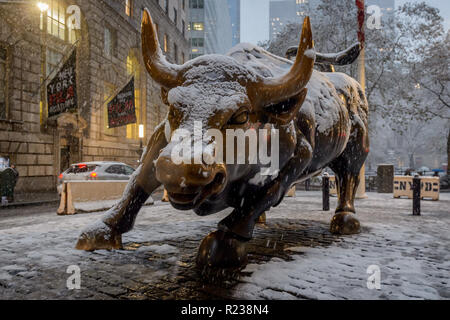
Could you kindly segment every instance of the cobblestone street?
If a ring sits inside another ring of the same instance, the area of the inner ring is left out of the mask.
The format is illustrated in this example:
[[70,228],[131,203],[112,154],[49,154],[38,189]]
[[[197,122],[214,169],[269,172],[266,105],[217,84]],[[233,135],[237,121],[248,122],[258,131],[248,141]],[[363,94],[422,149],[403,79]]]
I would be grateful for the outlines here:
[[[0,299],[278,299],[450,299],[449,275],[450,271],[450,194],[442,194],[440,202],[422,201],[423,216],[412,217],[412,200],[392,199],[392,195],[369,194],[369,198],[357,202],[356,206],[363,229],[360,235],[340,237],[331,235],[328,230],[333,211],[321,212],[321,192],[297,192],[296,198],[286,198],[282,204],[268,213],[267,224],[258,226],[254,238],[248,245],[249,263],[246,269],[228,274],[216,274],[212,285],[205,283],[194,268],[195,256],[201,239],[215,229],[216,223],[228,213],[199,218],[192,212],[181,212],[159,201],[141,211],[134,230],[123,236],[124,250],[111,251],[83,252],[73,249],[80,231],[86,226],[100,218],[102,212],[71,216],[57,216],[53,207],[36,207],[36,212],[29,211],[16,215],[0,210]],[[66,282],[70,275],[65,272],[71,264],[81,268],[81,290],[67,290]],[[369,275],[365,272],[370,265],[378,265],[381,270],[381,290],[369,290],[366,285]],[[331,198],[331,208],[335,207],[337,199]]]

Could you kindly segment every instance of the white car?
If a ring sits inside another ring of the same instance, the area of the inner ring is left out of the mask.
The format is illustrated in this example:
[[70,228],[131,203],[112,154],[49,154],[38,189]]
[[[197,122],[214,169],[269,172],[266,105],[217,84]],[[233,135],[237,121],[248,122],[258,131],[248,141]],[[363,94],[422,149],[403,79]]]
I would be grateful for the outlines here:
[[103,162],[85,162],[71,165],[69,169],[60,174],[58,178],[58,193],[61,194],[63,183],[68,181],[91,180],[129,180],[131,176],[135,171],[135,169],[126,164],[118,162]]

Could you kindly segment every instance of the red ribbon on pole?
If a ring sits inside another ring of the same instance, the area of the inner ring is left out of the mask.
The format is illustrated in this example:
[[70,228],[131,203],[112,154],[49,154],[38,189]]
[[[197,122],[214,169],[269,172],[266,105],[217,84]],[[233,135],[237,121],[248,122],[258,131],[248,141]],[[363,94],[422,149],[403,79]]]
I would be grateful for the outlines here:
[[364,28],[365,18],[365,5],[364,0],[356,0],[356,5],[358,9],[358,40],[361,44],[362,47],[366,46],[365,45],[365,32]]

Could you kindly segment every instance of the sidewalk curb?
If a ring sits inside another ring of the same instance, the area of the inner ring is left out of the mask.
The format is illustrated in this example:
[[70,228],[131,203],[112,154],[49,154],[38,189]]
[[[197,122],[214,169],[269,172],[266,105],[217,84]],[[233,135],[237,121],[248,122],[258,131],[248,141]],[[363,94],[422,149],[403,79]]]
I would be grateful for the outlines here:
[[15,208],[30,206],[40,206],[49,204],[53,204],[57,205],[60,201],[59,199],[57,199],[53,200],[42,201],[26,202],[10,203],[7,205],[0,205],[0,210],[14,209]]

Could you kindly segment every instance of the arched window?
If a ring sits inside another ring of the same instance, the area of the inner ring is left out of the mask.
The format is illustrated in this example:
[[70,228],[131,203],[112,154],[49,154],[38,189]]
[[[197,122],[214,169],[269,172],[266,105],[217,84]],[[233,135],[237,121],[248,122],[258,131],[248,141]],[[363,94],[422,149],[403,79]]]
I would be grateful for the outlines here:
[[[67,13],[67,3],[62,0],[46,0],[45,2],[48,6],[47,11],[41,12],[40,19],[40,27],[41,31],[69,44],[75,44],[77,40],[77,34],[73,25],[68,25],[69,16]],[[63,42],[56,44],[59,41],[55,41],[55,45],[52,41],[47,41],[42,45],[41,64],[41,79],[40,79],[43,90],[41,90],[40,109],[40,121],[41,125],[44,125],[47,119],[48,114],[47,113],[46,92],[44,83],[50,80],[55,72],[60,68],[66,53],[64,50]],[[70,47],[66,50],[70,51]]]
[[40,26],[41,30],[62,40],[72,43],[72,44],[76,42],[76,34],[74,29],[72,25],[67,25],[68,17],[66,11],[67,7],[64,1],[60,0],[47,0],[48,8],[47,12],[42,12],[40,19],[41,19]]

